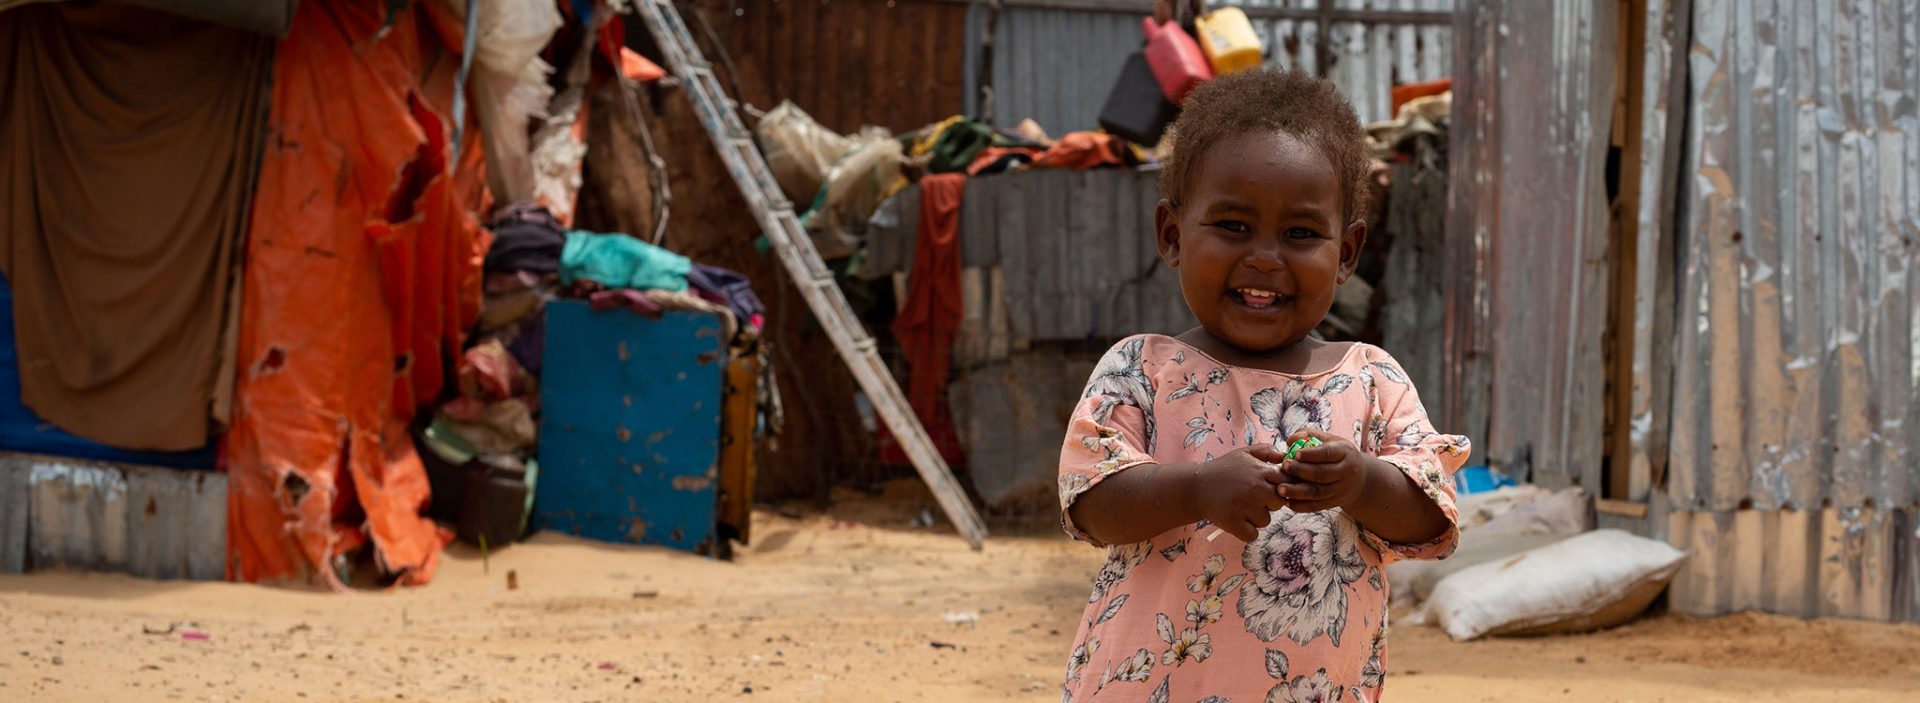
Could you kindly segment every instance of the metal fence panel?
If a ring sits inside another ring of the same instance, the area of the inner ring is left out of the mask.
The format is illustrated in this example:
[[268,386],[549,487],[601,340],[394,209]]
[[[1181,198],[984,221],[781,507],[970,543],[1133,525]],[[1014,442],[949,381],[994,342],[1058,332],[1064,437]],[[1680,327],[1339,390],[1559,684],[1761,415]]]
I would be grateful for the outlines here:
[[[1604,174],[1612,109],[1616,6],[1588,0],[1560,0],[1551,4],[1491,0],[1466,4],[1456,16],[1455,38],[1464,44],[1455,81],[1452,230],[1455,279],[1448,284],[1450,325],[1469,356],[1450,359],[1445,404],[1456,413],[1471,414],[1478,388],[1488,387],[1486,437],[1477,456],[1547,485],[1580,484],[1599,494],[1604,415],[1603,353],[1608,232]],[[1498,365],[1497,383],[1488,375],[1489,361]],[[1461,422],[1465,432],[1479,427]]]
[[1691,120],[1674,383],[1670,490],[1677,509],[1914,507],[1920,471],[1913,463],[1920,368],[1914,350],[1920,343],[1919,307],[1909,274],[1920,252],[1920,181],[1917,39],[1920,1],[1865,0],[1847,5],[1757,0],[1695,3],[1691,52]]
[[69,567],[124,572],[147,578],[213,580],[225,577],[227,476],[222,473],[141,467],[20,454],[0,454],[0,541],[0,571],[17,573],[27,568]]
[[[1029,117],[1054,134],[1097,128],[1098,112],[1117,77],[1124,58],[1142,46],[1140,21],[1152,7],[1149,2],[1009,3],[1000,10],[994,31],[992,81],[997,125],[1010,127]],[[1269,65],[1315,71],[1334,80],[1354,104],[1363,122],[1390,119],[1390,89],[1397,83],[1426,81],[1446,77],[1452,69],[1452,31],[1449,24],[1391,21],[1395,14],[1452,12],[1455,0],[1331,0],[1327,9],[1341,11],[1327,38],[1332,66],[1320,68],[1319,0],[1232,0],[1212,4],[1238,6],[1247,11],[1267,48]],[[968,19],[968,66],[977,66],[986,10],[976,3]],[[968,110],[978,111],[977,71],[969,70]]]

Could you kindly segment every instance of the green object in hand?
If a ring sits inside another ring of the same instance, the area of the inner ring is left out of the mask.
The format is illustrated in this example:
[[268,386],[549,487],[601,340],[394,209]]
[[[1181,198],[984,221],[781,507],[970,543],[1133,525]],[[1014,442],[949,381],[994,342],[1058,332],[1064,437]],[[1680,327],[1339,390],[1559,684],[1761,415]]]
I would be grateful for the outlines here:
[[1299,450],[1306,447],[1316,447],[1320,446],[1324,443],[1315,437],[1309,437],[1303,439],[1297,440],[1290,444],[1288,452],[1283,456],[1283,461],[1292,461]]

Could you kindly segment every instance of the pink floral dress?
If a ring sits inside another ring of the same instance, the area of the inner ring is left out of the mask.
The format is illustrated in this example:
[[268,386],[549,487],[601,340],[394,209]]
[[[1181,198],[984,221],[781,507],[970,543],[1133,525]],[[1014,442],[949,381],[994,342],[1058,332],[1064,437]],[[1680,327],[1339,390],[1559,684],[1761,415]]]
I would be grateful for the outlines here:
[[[1385,677],[1388,591],[1382,565],[1398,559],[1440,559],[1453,552],[1457,526],[1427,544],[1387,543],[1339,510],[1298,514],[1282,508],[1252,544],[1224,533],[1211,542],[1208,521],[1177,527],[1142,543],[1109,546],[1078,629],[1063,687],[1063,701],[1257,701],[1303,703],[1377,700]],[[1457,519],[1451,475],[1467,459],[1467,438],[1435,433],[1413,387],[1393,358],[1375,346],[1357,344],[1329,371],[1300,376],[1224,365],[1185,343],[1158,334],[1126,338],[1107,353],[1096,368],[1066,432],[1059,477],[1064,526],[1075,538],[1099,544],[1064,516],[1077,498],[1108,476],[1146,463],[1208,460],[1254,443],[1276,443],[1303,427],[1351,436],[1357,447],[1404,470],[1454,523]]]

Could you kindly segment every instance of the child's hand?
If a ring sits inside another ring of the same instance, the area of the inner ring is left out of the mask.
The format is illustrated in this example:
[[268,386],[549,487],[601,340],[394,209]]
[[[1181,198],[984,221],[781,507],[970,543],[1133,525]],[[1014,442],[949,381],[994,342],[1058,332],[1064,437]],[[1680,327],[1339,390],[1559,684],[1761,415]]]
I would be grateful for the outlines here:
[[1271,446],[1255,446],[1236,450],[1201,466],[1196,494],[1201,514],[1222,530],[1244,541],[1253,542],[1260,530],[1269,524],[1272,512],[1286,504],[1277,488],[1284,478],[1278,465],[1284,456],[1284,450]]
[[1318,438],[1323,443],[1316,447],[1304,447],[1295,453],[1295,459],[1281,468],[1285,476],[1277,492],[1296,513],[1317,512],[1352,504],[1365,492],[1369,474],[1366,455],[1349,440],[1316,430],[1303,429],[1288,437],[1287,443],[1310,437]]

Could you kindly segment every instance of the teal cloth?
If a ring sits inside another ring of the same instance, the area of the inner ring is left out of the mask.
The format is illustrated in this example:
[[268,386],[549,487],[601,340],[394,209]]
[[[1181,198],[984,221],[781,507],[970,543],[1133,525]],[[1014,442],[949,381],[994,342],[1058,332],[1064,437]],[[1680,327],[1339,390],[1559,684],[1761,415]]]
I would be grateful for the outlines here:
[[591,280],[613,289],[660,290],[683,293],[688,287],[687,277],[692,265],[688,258],[636,238],[621,234],[604,234],[582,231],[569,231],[562,251],[559,272],[562,285],[570,285],[581,279]]

